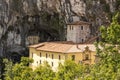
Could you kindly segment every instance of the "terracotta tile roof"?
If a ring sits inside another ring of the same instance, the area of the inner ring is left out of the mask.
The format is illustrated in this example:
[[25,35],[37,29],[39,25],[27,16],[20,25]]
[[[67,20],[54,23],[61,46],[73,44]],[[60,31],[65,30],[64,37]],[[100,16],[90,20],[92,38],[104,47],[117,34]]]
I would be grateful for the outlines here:
[[89,50],[92,51],[96,51],[96,49],[94,45],[92,44],[79,44],[77,45],[73,45],[67,52],[67,53],[74,52],[83,52],[87,46],[88,48],[89,46]]
[[74,53],[78,52],[82,52],[86,49],[84,48],[88,46],[91,51],[95,51],[96,49],[94,45],[92,44],[78,44],[78,45],[65,41],[67,42],[47,42],[34,45],[29,46],[29,47],[36,48],[36,50],[40,50],[45,51],[55,52],[68,53],[73,53],[74,51]]
[[29,47],[33,48],[37,48],[43,46],[46,42],[42,43],[41,43],[28,46]]
[[84,25],[82,24],[86,25],[90,25],[90,23],[89,22],[81,21],[75,21],[77,22],[66,23],[69,25]]
[[58,43],[54,42],[46,42],[48,43],[44,44],[45,45],[38,48],[36,49],[39,50],[47,51],[56,52],[65,52],[70,49],[73,45],[71,44]]

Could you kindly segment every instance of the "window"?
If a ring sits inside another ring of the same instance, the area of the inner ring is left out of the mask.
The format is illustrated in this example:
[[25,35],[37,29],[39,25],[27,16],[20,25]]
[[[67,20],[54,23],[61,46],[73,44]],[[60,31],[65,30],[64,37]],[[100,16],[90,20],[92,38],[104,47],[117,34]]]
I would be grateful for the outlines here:
[[41,61],[40,59],[40,63],[41,65]]
[[54,55],[52,53],[52,59],[54,59]]
[[59,60],[61,60],[61,56],[59,54]]
[[81,26],[81,30],[83,30],[83,26]]
[[52,61],[51,65],[54,66],[53,62]]
[[48,55],[46,52],[46,57],[47,59]]
[[84,41],[82,38],[82,43]]
[[73,26],[71,26],[72,28],[73,31]]
[[89,55],[87,54],[85,54],[85,60],[89,60]]
[[73,30],[73,26],[70,26],[70,30]]
[[41,58],[41,54],[40,52],[40,56]]
[[31,55],[32,59],[33,57],[33,52]]
[[71,27],[70,25],[70,29],[71,31]]
[[74,62],[75,58],[75,55],[72,55],[72,59]]
[[38,61],[36,62],[37,64],[38,66]]

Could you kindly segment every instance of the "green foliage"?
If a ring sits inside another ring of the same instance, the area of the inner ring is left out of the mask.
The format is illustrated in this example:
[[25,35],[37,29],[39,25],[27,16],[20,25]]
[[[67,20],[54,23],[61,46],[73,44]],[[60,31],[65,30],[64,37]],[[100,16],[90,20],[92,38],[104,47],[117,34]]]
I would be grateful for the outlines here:
[[81,78],[83,73],[84,67],[81,65],[79,65],[72,61],[67,61],[63,64],[65,65],[60,64],[58,71],[56,75],[56,80],[72,80],[76,79]]
[[102,38],[107,42],[113,44],[119,44],[120,42],[120,34],[119,36],[120,32],[120,24],[118,22],[118,17],[120,16],[119,12],[116,16],[115,14],[115,18],[114,16],[112,20],[113,20],[113,21],[109,27],[107,28],[106,29],[103,25],[101,28]]
[[22,57],[21,60],[21,64],[26,66],[30,63],[33,63],[33,59],[25,58],[27,57]]
[[5,77],[5,80],[32,80],[31,76],[32,78],[32,69],[27,66],[26,63],[27,65],[29,61],[30,64],[31,60],[27,60],[29,59],[24,57],[21,59],[21,63],[18,63],[14,65],[13,64],[12,62],[7,60],[8,59],[4,59],[5,67],[5,75],[4,73]]
[[21,64],[15,64],[12,70],[13,74],[13,80],[32,80],[32,69],[27,66],[25,66]]
[[55,72],[53,72],[53,71],[49,65],[47,65],[49,64],[45,62],[44,65],[40,65],[36,70],[35,68],[34,74],[35,72],[34,76],[35,74],[34,79],[37,80],[53,80],[55,76]]
[[21,58],[21,62],[14,65],[13,64],[12,62],[7,60],[6,58],[4,61],[6,66],[5,71],[5,80],[73,80],[79,78],[80,78],[84,75],[82,75],[85,69],[84,66],[81,65],[77,65],[75,62],[71,61],[66,61],[63,66],[61,63],[58,70],[58,72],[53,72],[52,68],[51,68],[46,61],[44,64],[45,65],[41,65],[38,67],[33,71],[30,67],[26,65],[29,61],[30,62],[32,61],[30,60],[29,59],[24,57],[25,58]]
[[102,45],[102,48],[104,49],[98,49],[100,50],[98,56],[100,59],[100,60],[97,64],[92,67],[94,68],[91,68],[90,76],[88,76],[92,78],[92,80],[99,79],[106,80],[104,79],[108,80],[112,80],[116,79],[119,75],[118,75],[120,67],[120,54],[118,50],[119,49],[115,47],[117,46],[112,45],[104,44],[106,45]]
[[10,61],[6,59],[3,60],[5,61],[3,61],[5,65],[5,72],[4,77],[5,75],[5,80],[12,80],[13,78],[12,67],[13,69],[13,63]]
[[92,67],[90,73],[89,72],[89,76],[86,77],[86,79],[97,80],[119,80],[120,78],[120,53],[119,51],[120,47],[119,42],[120,44],[120,25],[119,25],[117,20],[119,15],[118,13],[114,18],[113,16],[113,21],[110,26],[106,28],[102,26],[101,29],[102,38],[106,41],[101,42],[98,44],[96,44],[97,52],[97,57],[98,57],[100,61]]
[[46,62],[43,67],[41,64],[37,69],[34,70],[36,71],[31,70],[33,69],[29,67],[28,64],[29,63],[33,62],[34,61],[30,59],[25,57],[23,57],[22,56],[21,61],[20,63],[17,63],[13,65],[13,64],[10,60],[9,62],[6,58],[4,61],[6,67],[5,68],[5,74],[4,72],[5,78],[3,79],[8,80],[53,80],[53,79],[55,76],[55,74],[51,68]]
[[3,79],[3,75],[2,75],[4,72],[3,67],[4,69],[3,58],[0,57],[0,80]]
[[12,62],[5,59],[4,62],[6,67],[5,68],[5,72],[4,77],[5,75],[5,80],[120,80],[120,45],[120,26],[117,19],[118,17],[118,13],[113,19],[113,21],[110,26],[106,28],[102,26],[101,29],[102,38],[104,38],[104,41],[99,43],[95,43],[96,48],[97,52],[97,59],[99,59],[99,62],[95,63],[97,64],[92,65],[76,64],[75,62],[71,61],[65,61],[65,63],[59,65],[58,71],[54,72],[48,64],[46,61],[44,64],[45,65],[41,65],[37,67],[34,71],[27,65],[32,62],[34,61],[25,57],[21,58],[21,62],[16,64],[13,64]]

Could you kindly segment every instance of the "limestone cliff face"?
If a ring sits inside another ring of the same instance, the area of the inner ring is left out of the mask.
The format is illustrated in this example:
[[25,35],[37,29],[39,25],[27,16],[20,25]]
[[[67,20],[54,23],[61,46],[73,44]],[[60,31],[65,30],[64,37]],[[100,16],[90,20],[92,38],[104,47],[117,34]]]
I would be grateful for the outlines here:
[[[14,51],[14,49],[13,45],[16,46],[22,50],[24,50],[24,47],[26,47],[27,40],[26,40],[29,35],[37,35],[40,37],[41,41],[50,41],[61,40],[65,40],[65,32],[64,34],[66,27],[65,25],[67,22],[80,21],[78,20],[87,21],[91,23],[91,30],[93,35],[97,35],[96,34],[98,30],[101,25],[105,25],[109,24],[111,20],[111,16],[117,11],[120,11],[120,1],[118,0],[0,0],[0,56],[6,56],[5,52],[11,52],[11,48],[14,53],[16,51],[16,47]],[[21,46],[23,47],[18,47]]]

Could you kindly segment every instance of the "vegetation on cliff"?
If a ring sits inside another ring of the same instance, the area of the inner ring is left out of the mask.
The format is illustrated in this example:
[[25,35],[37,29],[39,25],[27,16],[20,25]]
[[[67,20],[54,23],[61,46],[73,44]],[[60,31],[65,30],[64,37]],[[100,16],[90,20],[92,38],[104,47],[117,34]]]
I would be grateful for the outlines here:
[[44,66],[42,65],[38,66],[34,71],[27,65],[33,62],[31,61],[33,60],[24,57],[22,58],[20,63],[13,64],[11,61],[5,60],[4,59],[5,65],[5,71],[4,76],[3,74],[5,80],[19,80],[17,79],[24,80],[39,80],[37,79],[44,80],[76,80],[74,79],[83,80],[81,79],[88,80],[119,80],[120,78],[120,44],[120,38],[119,34],[120,30],[120,25],[118,22],[118,17],[120,14],[118,13],[113,19],[113,21],[110,26],[106,28],[107,27],[101,27],[101,29],[103,41],[99,43],[96,43],[97,55],[96,54],[97,59],[97,63],[93,65],[89,65],[77,64],[72,61],[67,61],[63,64],[65,65],[60,64],[57,72],[53,72],[50,66],[46,63],[45,62]]

